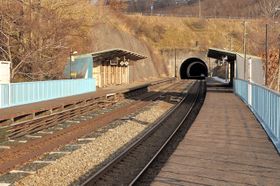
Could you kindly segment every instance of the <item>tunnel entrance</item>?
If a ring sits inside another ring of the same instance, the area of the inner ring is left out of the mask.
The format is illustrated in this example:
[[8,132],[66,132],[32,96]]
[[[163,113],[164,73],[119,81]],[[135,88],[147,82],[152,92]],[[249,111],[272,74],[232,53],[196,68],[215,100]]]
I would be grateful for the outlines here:
[[180,68],[180,75],[181,79],[203,79],[208,76],[208,68],[204,61],[198,58],[188,58],[190,59],[186,59],[182,64]]

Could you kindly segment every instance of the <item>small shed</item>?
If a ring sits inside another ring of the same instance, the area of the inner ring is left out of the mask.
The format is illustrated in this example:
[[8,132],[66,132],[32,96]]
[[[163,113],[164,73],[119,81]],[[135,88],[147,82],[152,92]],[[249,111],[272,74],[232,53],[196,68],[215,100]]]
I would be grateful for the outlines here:
[[94,62],[93,69],[93,76],[96,80],[96,83],[97,87],[104,87],[112,85],[118,85],[131,83],[130,81],[130,77],[135,69],[132,67],[134,67],[133,63],[146,58],[146,56],[130,51],[122,49],[117,48],[115,49],[105,50],[93,53],[91,53]]
[[70,78],[86,78],[92,78],[96,79],[96,87],[105,87],[113,85],[129,84],[134,80],[129,76],[133,76],[135,69],[133,63],[146,58],[146,56],[130,51],[123,49],[115,48],[117,49],[111,49],[87,54],[79,55],[73,57],[73,61],[69,62],[68,63],[65,69],[65,77]]
[[96,83],[98,87],[104,87],[112,85],[117,85],[126,84],[130,83],[130,77],[134,71],[134,63],[140,60],[147,58],[146,56],[131,51],[115,48],[117,49],[113,49],[101,51],[93,53],[91,53],[94,62],[93,69],[93,76],[96,80]]

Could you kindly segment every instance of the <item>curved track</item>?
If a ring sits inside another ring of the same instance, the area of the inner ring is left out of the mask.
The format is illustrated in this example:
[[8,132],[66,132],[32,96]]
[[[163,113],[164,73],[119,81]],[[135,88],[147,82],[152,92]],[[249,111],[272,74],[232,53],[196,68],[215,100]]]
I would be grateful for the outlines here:
[[164,148],[174,136],[178,130],[184,123],[188,118],[194,107],[198,104],[200,99],[204,98],[205,88],[205,81],[200,81],[195,83],[188,93],[183,93],[185,97],[176,107],[171,110],[160,119],[157,123],[147,130],[145,134],[131,145],[114,159],[105,166],[95,173],[91,175],[88,179],[83,182],[82,185],[113,185],[117,183],[124,185],[128,185],[132,184],[137,180]]
[[178,82],[180,83],[166,85],[162,87],[157,91],[148,92],[138,97],[133,98],[136,100],[129,104],[115,110],[96,117],[96,118],[85,121],[83,119],[85,118],[79,118],[81,119],[79,124],[73,125],[67,128],[49,135],[44,136],[41,138],[32,140],[27,143],[18,145],[11,149],[6,150],[1,152],[0,163],[0,173],[4,173],[8,171],[40,156],[45,153],[53,150],[70,143],[75,140],[92,132],[98,128],[107,124],[117,119],[125,116],[136,111],[141,108],[147,105],[164,94],[177,88],[183,89],[182,86],[185,88],[186,82]]

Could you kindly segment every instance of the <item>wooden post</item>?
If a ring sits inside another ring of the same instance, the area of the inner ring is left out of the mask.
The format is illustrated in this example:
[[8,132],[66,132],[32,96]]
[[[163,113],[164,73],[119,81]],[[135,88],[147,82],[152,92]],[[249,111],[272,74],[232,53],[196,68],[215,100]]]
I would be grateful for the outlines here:
[[174,51],[175,59],[175,69],[174,67],[175,71],[175,78],[177,78],[177,52],[175,47]]
[[199,17],[200,19],[202,15],[201,8],[201,0],[199,0]]
[[115,79],[116,75],[115,70],[115,66],[111,66],[112,70],[112,84],[115,85]]
[[104,71],[104,75],[103,73],[104,79],[103,77],[104,81],[104,87],[108,85],[108,80],[107,75],[109,71],[109,67],[107,63],[109,62],[106,62],[108,61],[104,62],[104,67],[103,65]]
[[130,63],[127,67],[126,71],[127,77],[126,75],[127,79],[127,84],[131,83],[130,82]]
[[119,84],[119,67],[117,66],[115,66],[116,76],[116,84]]
[[106,81],[105,83],[106,77],[106,72],[107,70],[105,64],[107,62],[103,61],[105,62],[102,62],[101,67],[103,68],[101,69],[102,75],[102,87],[105,87],[106,85]]
[[123,67],[120,67],[120,80],[121,84],[125,83],[123,81]]
[[208,59],[208,77],[210,73],[211,75],[211,63],[210,65],[211,62],[209,56]]
[[112,84],[112,78],[108,75],[111,74],[112,74],[112,69],[110,63],[110,61],[108,65],[107,68],[108,66],[108,71],[106,75],[108,81],[108,85],[111,84]]
[[118,72],[118,84],[121,84],[121,71],[119,70],[121,70],[119,66],[117,66]]

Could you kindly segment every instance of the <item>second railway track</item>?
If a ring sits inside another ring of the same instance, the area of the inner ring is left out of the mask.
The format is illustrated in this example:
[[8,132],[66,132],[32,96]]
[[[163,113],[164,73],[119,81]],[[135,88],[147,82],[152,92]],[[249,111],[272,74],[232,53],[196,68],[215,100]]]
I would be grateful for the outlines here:
[[39,111],[38,112],[20,115],[10,120],[0,120],[0,131],[2,134],[2,138],[10,139],[14,139],[40,131],[55,126],[59,123],[65,122],[79,116],[90,113],[103,108],[109,108],[118,102],[127,98],[135,99],[134,98],[139,99],[149,97],[149,93],[146,89],[155,90],[162,88],[171,84],[173,80],[168,81],[164,81],[157,84],[151,85],[147,88],[146,86],[137,88],[135,90],[129,91],[125,93],[119,93],[107,94],[103,96],[94,98],[89,97],[77,101],[73,103],[70,101],[64,105],[56,108]]
[[[90,116],[88,121],[84,120],[87,115],[80,118],[80,124],[75,124],[65,129],[46,135],[39,139],[34,139],[24,144],[20,144],[14,148],[6,150],[1,152],[0,167],[0,172],[4,173],[29,161],[36,158],[45,153],[53,150],[72,142],[72,141],[89,133],[93,131],[99,126],[99,127],[113,121],[139,109],[150,103],[154,100],[160,98],[161,96],[169,91],[171,92],[175,90],[176,87],[183,91],[186,87],[186,82],[180,82],[173,85],[166,85],[162,87],[157,91],[147,93],[140,98],[138,98],[133,102],[120,110],[120,108],[92,119]],[[174,91],[172,95],[176,95]]]

